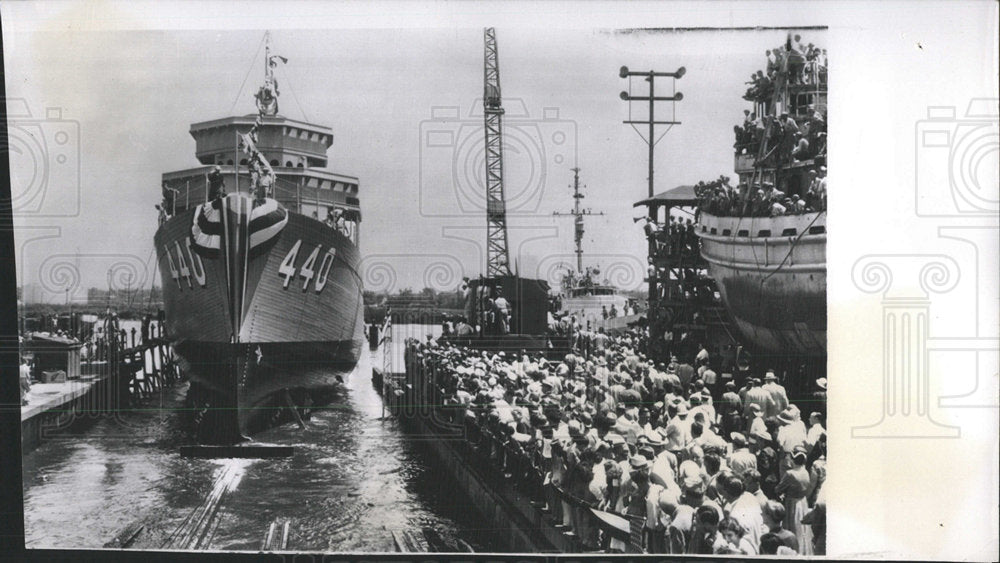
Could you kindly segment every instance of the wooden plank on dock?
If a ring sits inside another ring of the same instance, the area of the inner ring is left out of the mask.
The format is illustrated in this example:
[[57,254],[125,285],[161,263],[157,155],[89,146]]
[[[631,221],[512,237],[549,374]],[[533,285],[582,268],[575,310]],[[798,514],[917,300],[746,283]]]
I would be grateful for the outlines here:
[[128,548],[144,530],[146,526],[137,521],[130,524],[122,530],[111,540],[103,545],[104,548]]
[[277,527],[277,521],[271,522],[263,540],[260,549],[263,551],[268,551],[272,550],[272,546],[274,539]]
[[391,532],[397,552],[406,553],[425,553],[429,552],[429,547],[425,539],[420,535],[418,535],[411,531],[406,530],[402,531],[394,530]]
[[270,524],[267,532],[262,542],[261,551],[283,551],[287,550],[290,531],[290,520],[286,519],[276,519]]
[[168,538],[161,547],[165,549],[175,549],[188,550],[205,549],[210,546],[221,519],[221,504],[228,493],[235,489],[242,478],[245,464],[233,461],[229,463],[219,472],[212,489],[200,505],[196,507]]

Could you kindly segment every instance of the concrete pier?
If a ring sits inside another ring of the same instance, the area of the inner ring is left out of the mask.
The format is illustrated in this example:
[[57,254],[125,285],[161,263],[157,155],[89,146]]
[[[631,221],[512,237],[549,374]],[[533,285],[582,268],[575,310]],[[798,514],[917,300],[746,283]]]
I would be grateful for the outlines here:
[[42,440],[57,432],[65,430],[82,419],[93,419],[113,413],[119,409],[149,399],[164,386],[176,382],[178,374],[172,362],[168,344],[162,339],[125,349],[110,347],[104,356],[110,360],[80,362],[78,354],[66,371],[78,375],[55,382],[33,383],[24,397],[26,404],[21,405],[21,430],[22,452],[29,452],[38,446]]
[[60,383],[34,383],[25,397],[27,404],[21,407],[21,431],[22,451],[26,452],[35,449],[48,432],[67,428],[81,413],[87,397],[107,387],[108,374],[84,376],[79,379],[70,380]]

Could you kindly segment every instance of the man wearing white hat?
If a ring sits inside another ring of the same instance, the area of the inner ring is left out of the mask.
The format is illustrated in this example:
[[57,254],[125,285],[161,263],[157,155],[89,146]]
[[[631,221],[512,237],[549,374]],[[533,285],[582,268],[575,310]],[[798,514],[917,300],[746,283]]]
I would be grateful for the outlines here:
[[788,407],[789,401],[784,387],[778,383],[778,379],[773,370],[768,370],[764,378],[764,385],[761,387],[770,394],[773,403],[765,413],[765,419],[771,419],[777,417],[784,409]]
[[744,419],[749,423],[752,419],[751,406],[756,405],[766,418],[767,414],[774,411],[773,400],[769,392],[761,386],[758,377],[749,379],[750,387],[747,391],[744,400]]
[[793,406],[789,406],[776,418],[780,425],[777,433],[776,441],[783,454],[782,458],[779,464],[779,478],[783,477],[788,468],[792,468],[792,454],[796,448],[805,448],[807,435],[804,425],[799,417],[798,409]]
[[763,417],[763,412],[758,404],[751,404],[749,410],[751,414],[751,419],[748,425],[748,432],[750,436],[756,436],[760,437],[767,436],[769,441],[770,435]]
[[827,380],[824,376],[815,381],[816,389],[812,394],[813,404],[812,409],[820,413],[825,420],[827,413]]
[[811,452],[816,443],[817,443],[822,435],[826,434],[826,431],[822,424],[822,415],[818,412],[811,412],[809,419],[810,426],[807,432],[806,441],[808,451]]

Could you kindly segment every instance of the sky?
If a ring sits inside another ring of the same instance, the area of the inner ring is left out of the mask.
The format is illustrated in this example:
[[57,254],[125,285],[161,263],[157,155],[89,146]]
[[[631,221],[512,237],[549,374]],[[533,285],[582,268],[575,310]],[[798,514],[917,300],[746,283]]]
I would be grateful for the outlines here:
[[[107,287],[110,268],[114,284],[148,287],[154,280],[152,250],[161,173],[196,166],[190,123],[254,112],[252,94],[263,77],[262,31],[33,31],[4,33],[8,100],[23,100],[31,117],[15,122],[11,137],[14,204],[18,209],[18,263],[20,284],[39,283],[60,298],[85,299],[87,287]],[[742,121],[744,82],[765,63],[764,51],[784,42],[785,30],[626,32],[610,29],[497,28],[505,122],[505,175],[511,260],[522,275],[554,280],[556,270],[574,265],[572,220],[551,215],[571,209],[572,168],[579,165],[585,207],[606,215],[586,218],[585,264],[602,268],[611,281],[631,290],[642,284],[646,248],[633,203],[647,196],[647,150],[643,138],[622,120],[647,118],[645,103],[620,100],[622,89],[644,94],[648,84],[640,78],[622,79],[617,72],[623,64],[634,70],[687,71],[681,80],[657,79],[657,96],[683,92],[682,102],[658,102],[656,118],[682,121],[664,134],[655,149],[655,192],[732,173],[732,126]],[[272,33],[272,52],[289,60],[277,70],[282,115],[332,127],[334,138],[328,169],[360,178],[363,276],[369,289],[394,291],[405,287],[453,290],[464,276],[478,276],[485,262],[484,174],[482,121],[483,31],[479,26],[454,29],[384,29],[280,30]],[[806,30],[802,39],[823,46],[825,30]],[[17,139],[38,134],[48,142],[41,150]],[[67,146],[70,160],[56,163],[53,153]],[[64,128],[70,139],[64,146],[53,142]]]

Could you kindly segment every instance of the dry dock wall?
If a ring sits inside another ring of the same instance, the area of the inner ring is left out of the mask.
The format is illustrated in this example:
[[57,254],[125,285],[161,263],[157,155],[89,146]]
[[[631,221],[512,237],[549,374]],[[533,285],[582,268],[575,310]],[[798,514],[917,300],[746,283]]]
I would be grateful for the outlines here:
[[433,455],[452,482],[464,495],[489,528],[494,540],[508,552],[517,553],[563,553],[580,552],[571,536],[567,536],[544,521],[545,515],[531,504],[528,498],[507,483],[488,484],[475,468],[471,467],[456,449],[456,441],[462,438],[435,437],[435,433],[428,429],[423,419],[417,416],[403,419]]

